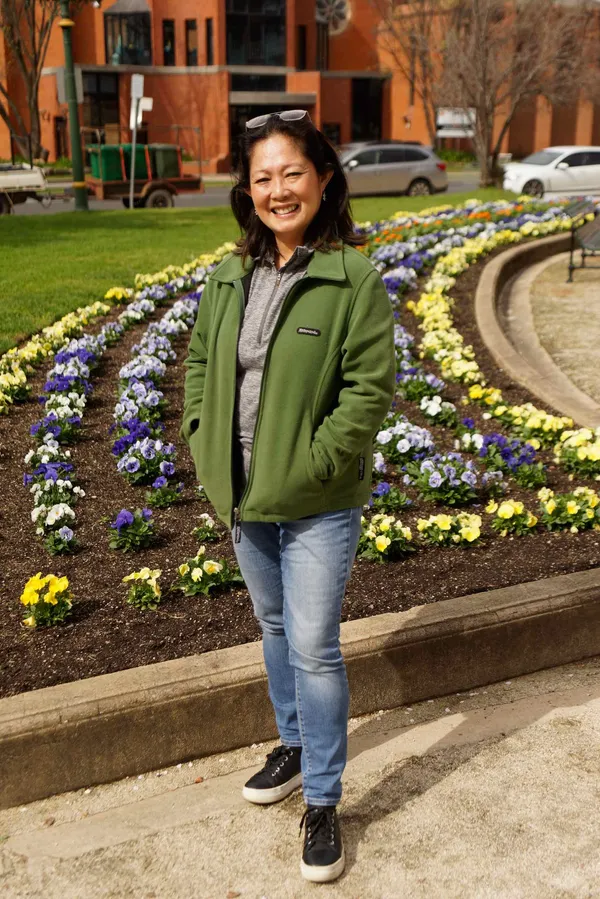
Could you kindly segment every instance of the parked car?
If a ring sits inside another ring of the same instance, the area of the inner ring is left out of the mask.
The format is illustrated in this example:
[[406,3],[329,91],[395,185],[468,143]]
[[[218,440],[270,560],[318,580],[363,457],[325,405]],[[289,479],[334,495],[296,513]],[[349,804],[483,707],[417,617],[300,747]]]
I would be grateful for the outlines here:
[[507,190],[540,198],[547,192],[571,194],[600,193],[600,147],[554,146],[536,152],[528,156],[521,162],[507,164],[504,171],[503,186]]
[[426,195],[447,190],[448,184],[446,165],[430,148],[414,142],[379,141],[341,146],[339,153],[348,181],[351,195],[372,194],[407,194],[411,196]]

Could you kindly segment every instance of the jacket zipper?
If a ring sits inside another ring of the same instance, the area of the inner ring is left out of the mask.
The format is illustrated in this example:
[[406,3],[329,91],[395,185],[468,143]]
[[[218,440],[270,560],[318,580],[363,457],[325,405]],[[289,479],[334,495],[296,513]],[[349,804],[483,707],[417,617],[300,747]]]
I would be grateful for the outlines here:
[[262,339],[266,318],[277,294],[282,278],[282,274],[280,271],[277,275],[274,287],[268,304],[263,312],[262,318],[259,327],[257,338],[257,343],[262,345]]
[[[272,347],[276,336],[278,332],[283,313],[289,300],[297,286],[303,282],[306,276],[305,276],[291,285],[290,289],[283,299],[279,315],[268,345],[263,371],[259,396],[259,402],[256,420],[253,433],[253,448],[247,482],[239,502],[239,506],[235,507],[233,511],[234,543],[239,543],[241,539],[242,506],[251,486],[255,458],[254,447],[255,442],[263,406],[264,388]],[[233,471],[232,473],[232,483],[233,481]]]
[[[235,407],[237,384],[237,348],[245,313],[244,290],[241,281],[236,281],[234,283],[240,306],[240,320],[236,342],[236,358],[234,361],[234,396],[233,407]],[[234,507],[233,512],[234,542],[239,544],[241,537],[241,528],[239,516],[239,507]],[[233,495],[235,483],[233,465],[233,445],[231,447],[230,451],[231,459],[231,473],[232,495]],[[232,422],[232,445],[233,444],[233,424]]]

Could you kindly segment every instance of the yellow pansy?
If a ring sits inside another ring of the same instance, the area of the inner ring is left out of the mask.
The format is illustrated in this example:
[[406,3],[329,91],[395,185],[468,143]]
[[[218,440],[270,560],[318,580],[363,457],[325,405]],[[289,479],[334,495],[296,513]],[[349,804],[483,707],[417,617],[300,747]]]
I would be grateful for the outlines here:
[[220,572],[223,568],[222,564],[211,560],[206,560],[203,565],[204,570],[207,574],[212,575]]
[[567,502],[566,507],[567,513],[571,515],[575,514],[579,511],[580,507],[576,502],[571,500]]
[[498,508],[498,503],[493,500],[490,500],[487,505],[485,511],[490,514],[495,512]]
[[194,582],[198,582],[203,577],[203,573],[201,568],[199,567],[194,567],[191,572],[191,577]]
[[554,499],[550,499],[549,501],[545,503],[545,509],[548,514],[551,514],[555,511],[556,507],[556,503]]
[[189,564],[187,562],[182,564],[178,567],[179,575],[183,576],[189,572],[190,568]]
[[451,529],[452,524],[452,520],[451,516],[441,514],[435,517],[435,522],[440,530],[447,531]]
[[512,502],[507,501],[502,503],[499,507],[498,512],[498,517],[505,519],[509,519],[513,516],[515,511]]
[[537,524],[538,518],[530,512],[528,512],[528,515],[526,523],[528,527],[533,527]]
[[25,605],[35,605],[39,600],[39,595],[37,591],[26,588],[23,592],[20,598],[21,603]]
[[35,627],[36,625],[35,617],[32,615],[23,620],[22,624],[28,627]]
[[460,529],[460,536],[468,542],[472,542],[480,536],[480,529],[473,526],[467,526]]
[[383,535],[380,535],[375,542],[376,547],[379,552],[384,552],[391,542],[389,538]]

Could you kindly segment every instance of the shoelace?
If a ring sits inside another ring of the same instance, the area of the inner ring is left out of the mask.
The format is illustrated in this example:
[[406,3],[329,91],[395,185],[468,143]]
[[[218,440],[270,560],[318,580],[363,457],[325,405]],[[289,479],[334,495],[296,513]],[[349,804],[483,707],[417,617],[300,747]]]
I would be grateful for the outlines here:
[[333,847],[335,839],[334,825],[335,823],[335,809],[327,808],[318,808],[316,809],[306,809],[302,817],[300,824],[299,835],[301,834],[305,819],[307,830],[307,848],[311,848],[318,841],[322,841]]
[[291,758],[291,754],[289,748],[282,745],[277,747],[269,753],[267,755],[265,768],[268,772],[274,767],[273,776],[280,769],[281,763],[286,761],[287,759]]

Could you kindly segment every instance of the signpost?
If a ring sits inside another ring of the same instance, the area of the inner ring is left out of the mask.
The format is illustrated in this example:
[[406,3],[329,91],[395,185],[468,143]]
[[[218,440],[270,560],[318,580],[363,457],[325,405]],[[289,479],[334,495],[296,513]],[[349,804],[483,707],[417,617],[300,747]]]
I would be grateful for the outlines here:
[[140,111],[140,105],[143,97],[144,87],[144,76],[141,74],[133,74],[131,80],[131,109],[130,126],[133,125],[132,130],[132,149],[130,179],[130,209],[134,209],[134,192],[135,170],[138,118]]

